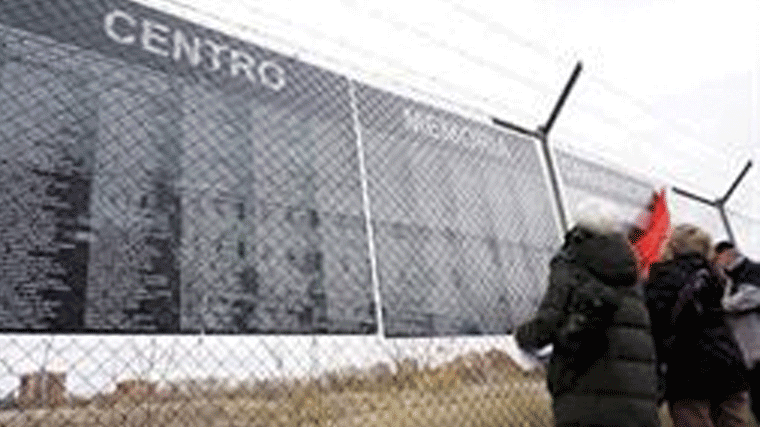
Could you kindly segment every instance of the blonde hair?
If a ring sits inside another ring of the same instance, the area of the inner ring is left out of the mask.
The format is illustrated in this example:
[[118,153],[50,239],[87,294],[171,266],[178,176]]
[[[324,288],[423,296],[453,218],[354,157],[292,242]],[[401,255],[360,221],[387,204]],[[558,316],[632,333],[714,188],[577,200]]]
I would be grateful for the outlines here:
[[691,253],[698,253],[710,261],[713,257],[713,251],[712,238],[708,232],[692,224],[687,223],[678,225],[674,228],[667,242],[665,243],[662,255],[663,261],[673,260],[676,256]]

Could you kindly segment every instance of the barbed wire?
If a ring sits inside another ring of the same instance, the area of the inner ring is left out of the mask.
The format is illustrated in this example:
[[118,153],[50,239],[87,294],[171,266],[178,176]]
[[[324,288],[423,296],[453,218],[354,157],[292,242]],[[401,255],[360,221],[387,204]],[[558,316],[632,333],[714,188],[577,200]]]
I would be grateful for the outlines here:
[[[513,77],[517,83],[544,95],[555,93],[558,89],[526,77],[494,60],[470,52],[467,48],[452,43],[438,36],[432,32],[405,22],[392,14],[372,5],[362,5],[368,8],[364,14],[380,22],[390,25],[400,31],[405,31],[434,45],[493,72],[506,74]],[[462,86],[457,82],[442,79],[419,71],[399,62],[397,58],[373,51],[344,37],[329,36],[318,28],[292,19],[281,14],[247,4],[243,6],[253,13],[300,30],[306,30],[310,35],[330,41],[368,58],[380,58],[385,63],[408,74],[418,76],[424,80],[438,82],[447,88],[458,88],[460,92],[468,97],[481,99],[491,106],[497,98],[493,94],[487,97],[471,89],[461,90]],[[614,84],[593,74],[583,77],[620,98],[646,116],[665,128],[689,140],[714,156],[726,156],[725,152],[720,151],[704,141],[692,131],[680,125],[677,121],[664,119],[653,111],[650,105]],[[545,60],[558,64],[564,63],[554,53],[544,46],[520,36],[501,23],[476,10],[452,1],[440,0],[450,6],[454,12],[507,36],[521,46],[530,49]],[[610,109],[591,104],[589,100],[582,97],[573,102],[582,105],[581,111],[599,121],[617,128],[626,135],[636,139],[638,132],[630,127],[630,118],[621,118],[610,114]],[[571,132],[580,139],[585,140],[594,135]],[[505,106],[510,104],[497,102],[498,105]],[[446,98],[447,102],[452,102],[451,98]],[[461,104],[461,100],[452,103]],[[495,113],[483,111],[484,114]]]

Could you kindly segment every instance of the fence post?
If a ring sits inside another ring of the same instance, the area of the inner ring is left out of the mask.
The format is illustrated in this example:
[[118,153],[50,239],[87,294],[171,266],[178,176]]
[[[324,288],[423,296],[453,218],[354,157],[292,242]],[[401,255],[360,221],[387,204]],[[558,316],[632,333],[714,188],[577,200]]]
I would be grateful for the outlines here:
[[568,81],[554,106],[546,123],[539,126],[536,131],[530,131],[519,126],[498,118],[492,116],[492,122],[496,125],[521,133],[538,138],[547,167],[551,188],[563,234],[567,232],[569,228],[568,220],[566,214],[557,176],[557,173],[549,145],[549,134],[556,120],[579,76],[582,69],[582,62],[578,61]]
[[559,186],[558,175],[549,144],[549,134],[560,112],[564,105],[582,70],[582,62],[578,61],[571,75],[555,105],[546,123],[538,128],[538,132],[540,136],[540,140],[550,178],[555,200],[559,214],[560,222],[563,234],[569,230],[569,222],[566,213],[564,203]]
[[557,118],[578,78],[582,69],[582,62],[578,61],[571,75],[555,105],[546,123],[539,127],[538,131],[548,137],[549,134]]
[[721,216],[727,235],[729,241],[735,243],[736,241],[725,210],[725,206],[723,204],[719,204],[717,207]]
[[707,205],[715,207],[718,211],[720,215],[729,241],[733,243],[737,243],[727,215],[725,210],[725,206],[734,192],[753,164],[752,160],[748,160],[741,172],[738,175],[723,196],[714,200],[710,200],[706,198],[674,186],[673,191],[678,194],[692,199]]
[[540,134],[539,139],[544,157],[546,163],[553,195],[557,208],[562,234],[566,233],[569,229],[569,225],[565,210],[564,201],[563,201],[559,185],[556,168],[548,141],[548,135],[544,134]]
[[40,403],[42,407],[50,407],[48,388],[49,383],[48,378],[50,371],[48,368],[50,355],[49,354],[52,350],[52,345],[55,335],[51,334],[49,340],[46,340],[44,350],[43,359],[40,372],[40,384],[41,390],[40,397],[41,401]]

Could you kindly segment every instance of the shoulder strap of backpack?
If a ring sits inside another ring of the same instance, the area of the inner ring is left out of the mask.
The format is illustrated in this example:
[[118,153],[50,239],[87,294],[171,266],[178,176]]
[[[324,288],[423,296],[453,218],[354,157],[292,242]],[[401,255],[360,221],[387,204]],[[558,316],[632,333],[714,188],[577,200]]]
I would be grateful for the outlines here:
[[619,290],[606,284],[595,276],[582,268],[577,268],[576,274],[576,278],[579,282],[577,286],[573,288],[568,298],[565,310],[567,312],[577,311],[580,308],[587,315],[594,315],[599,314],[603,317],[609,318],[614,311],[619,307],[621,298]]
[[683,310],[688,304],[693,303],[698,312],[703,312],[702,306],[699,300],[695,298],[698,293],[707,286],[707,281],[710,273],[707,268],[700,268],[691,274],[686,281],[685,285],[681,289],[678,294],[678,297],[671,311],[671,325],[675,324]]

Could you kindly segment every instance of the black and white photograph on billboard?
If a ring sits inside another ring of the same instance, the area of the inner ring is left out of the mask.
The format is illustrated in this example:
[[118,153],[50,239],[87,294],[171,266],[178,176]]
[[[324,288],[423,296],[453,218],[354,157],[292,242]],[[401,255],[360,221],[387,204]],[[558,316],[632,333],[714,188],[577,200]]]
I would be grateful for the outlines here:
[[535,311],[545,286],[549,256],[558,245],[558,228],[535,140],[515,133],[505,132],[463,117],[367,86],[359,84],[356,90],[366,163],[385,333],[389,337],[502,334]]
[[[3,329],[72,330],[81,326],[84,314],[89,246],[89,207],[94,164],[94,140],[98,121],[82,91],[71,90],[72,82],[65,76],[58,77],[53,71],[27,63],[5,59],[0,70],[0,239],[3,246],[0,252],[0,293],[0,325]],[[40,97],[47,97],[46,102],[40,102]],[[12,48],[6,47],[4,55]]]
[[0,3],[0,240],[4,243],[0,260],[0,330],[57,332],[304,333],[369,333],[377,329],[353,110],[347,78],[125,0],[54,0],[41,3],[10,0]]
[[647,205],[650,201],[655,190],[655,185],[642,178],[628,174],[619,168],[615,168],[564,150],[554,150],[555,165],[561,185],[564,206],[571,226],[577,220],[578,212],[591,204],[599,204],[624,224],[634,224]]

